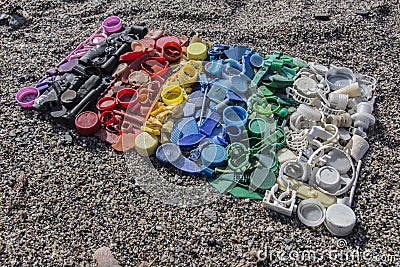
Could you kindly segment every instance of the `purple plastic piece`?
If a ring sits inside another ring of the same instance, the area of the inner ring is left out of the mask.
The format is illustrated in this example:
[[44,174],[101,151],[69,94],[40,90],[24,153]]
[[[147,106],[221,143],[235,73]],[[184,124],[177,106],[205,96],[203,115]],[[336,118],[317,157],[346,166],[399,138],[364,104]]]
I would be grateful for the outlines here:
[[122,27],[122,22],[120,18],[116,16],[113,16],[109,17],[104,20],[102,25],[105,32],[110,34],[111,33],[118,32]]
[[47,75],[52,76],[56,75],[58,72],[57,68],[52,68],[46,71],[46,73]]
[[58,71],[61,72],[70,72],[78,63],[78,59],[74,58],[73,58],[68,61],[62,64],[58,67]]
[[179,139],[177,143],[181,149],[189,150],[191,148],[198,145],[200,141],[204,139],[206,136],[202,134],[191,134],[189,135],[183,136],[183,137]]
[[29,86],[31,87],[25,87],[19,90],[16,95],[16,99],[20,106],[25,108],[32,107],[34,103],[34,101],[40,94],[37,88],[33,87]]

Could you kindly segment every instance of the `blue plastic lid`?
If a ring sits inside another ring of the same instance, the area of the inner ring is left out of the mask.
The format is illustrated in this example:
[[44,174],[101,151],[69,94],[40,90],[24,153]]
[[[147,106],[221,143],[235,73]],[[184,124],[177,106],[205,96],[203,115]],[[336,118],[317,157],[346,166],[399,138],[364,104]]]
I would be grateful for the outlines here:
[[191,147],[197,146],[199,142],[205,138],[206,136],[202,134],[191,134],[189,135],[184,136],[180,139],[179,139],[177,143],[181,149],[189,150]]
[[250,62],[253,66],[259,68],[257,67],[262,67],[264,62],[264,61],[263,57],[256,53],[254,54],[250,57]]
[[157,151],[156,152],[156,157],[161,161],[165,163],[172,163],[177,161],[182,155],[180,150],[178,146],[172,143],[165,143],[158,147]]
[[215,144],[213,144],[206,146],[201,152],[201,156],[203,165],[206,167],[214,168],[218,166],[222,166],[226,164],[226,154],[227,156],[226,150],[223,146]]
[[247,121],[248,114],[246,110],[243,108],[239,106],[232,106],[225,108],[225,109],[223,113],[223,120],[227,127],[228,126],[234,125],[239,127],[244,125]]

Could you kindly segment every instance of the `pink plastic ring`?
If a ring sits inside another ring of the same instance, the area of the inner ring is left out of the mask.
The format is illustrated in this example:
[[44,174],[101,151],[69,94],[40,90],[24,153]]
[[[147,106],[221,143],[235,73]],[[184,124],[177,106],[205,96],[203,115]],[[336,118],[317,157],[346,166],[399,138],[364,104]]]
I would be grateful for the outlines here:
[[103,28],[106,33],[111,33],[118,32],[122,27],[122,22],[120,18],[116,16],[110,16],[104,20],[102,24]]
[[98,100],[97,105],[96,103],[96,108],[101,111],[103,111],[112,110],[117,104],[117,102],[115,98],[110,96],[106,96]]
[[34,103],[34,100],[39,97],[40,94],[37,88],[29,86],[30,87],[25,87],[19,90],[16,95],[16,100],[19,104],[20,106],[25,108],[32,107]]

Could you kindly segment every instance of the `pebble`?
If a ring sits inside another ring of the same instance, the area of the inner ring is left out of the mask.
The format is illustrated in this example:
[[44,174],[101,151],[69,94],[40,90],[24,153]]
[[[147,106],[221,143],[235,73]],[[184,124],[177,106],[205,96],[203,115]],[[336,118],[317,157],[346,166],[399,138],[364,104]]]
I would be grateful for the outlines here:
[[209,219],[214,222],[217,222],[218,220],[218,218],[216,212],[208,208],[206,208],[203,212],[205,216]]
[[9,130],[9,136],[12,137],[16,137],[16,133],[15,130],[11,130],[10,132]]
[[163,229],[163,227],[158,225],[154,228],[158,231],[162,231]]

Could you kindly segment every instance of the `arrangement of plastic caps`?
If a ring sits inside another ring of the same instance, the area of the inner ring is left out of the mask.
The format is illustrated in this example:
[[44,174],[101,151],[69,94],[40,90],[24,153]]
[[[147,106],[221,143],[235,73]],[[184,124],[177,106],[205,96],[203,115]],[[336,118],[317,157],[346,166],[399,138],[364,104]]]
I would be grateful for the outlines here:
[[325,222],[327,229],[335,235],[343,236],[352,232],[356,219],[351,207],[362,159],[368,149],[366,129],[376,121],[372,113],[376,80],[370,76],[355,74],[348,68],[328,67],[314,62],[310,63],[277,51],[264,57],[249,47],[239,45],[209,44],[196,35],[190,41],[184,36],[167,36],[163,30],[149,30],[140,26],[124,27],[118,17],[113,16],[106,19],[100,28],[95,32],[34,86],[22,88],[15,96],[20,106],[48,111],[53,118],[70,127],[74,126],[82,136],[95,135],[118,151],[136,150],[142,156],[155,156],[163,163],[170,164],[187,173],[202,174],[208,177],[210,184],[222,193],[229,193],[237,197],[263,200],[263,206],[291,217],[296,209],[299,220],[308,226],[315,227]]

